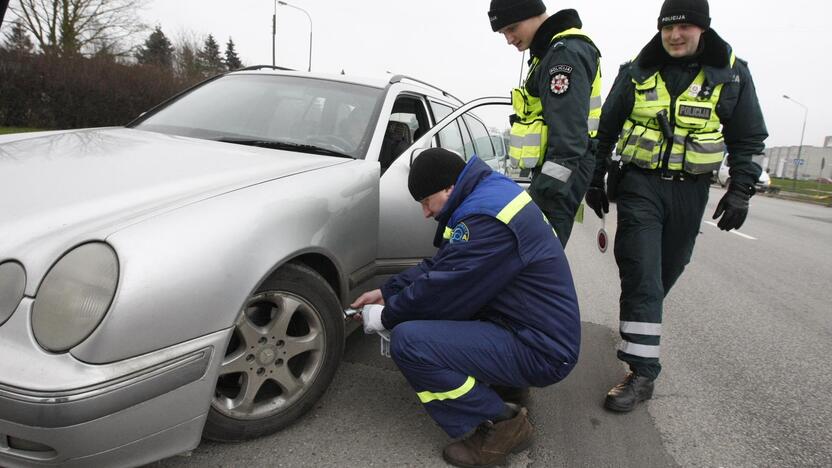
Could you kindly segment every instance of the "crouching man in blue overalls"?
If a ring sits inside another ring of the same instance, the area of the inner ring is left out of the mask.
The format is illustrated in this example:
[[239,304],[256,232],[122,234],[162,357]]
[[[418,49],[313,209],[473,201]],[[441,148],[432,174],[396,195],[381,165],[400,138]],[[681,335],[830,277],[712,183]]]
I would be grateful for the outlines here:
[[447,462],[459,466],[489,466],[506,463],[507,454],[520,452],[531,444],[533,432],[526,409],[503,401],[490,386],[535,387],[549,386],[565,378],[578,361],[580,338],[579,309],[570,268],[554,230],[526,192],[513,181],[497,173],[475,156],[467,164],[452,152],[435,147],[420,154],[412,164],[408,182],[410,193],[422,206],[425,217],[434,217],[439,223],[434,243],[440,248],[434,257],[390,279],[383,287],[363,294],[351,306],[362,307],[365,333],[391,329],[391,357],[416,392],[429,414],[452,438],[463,438],[446,446],[442,454]]

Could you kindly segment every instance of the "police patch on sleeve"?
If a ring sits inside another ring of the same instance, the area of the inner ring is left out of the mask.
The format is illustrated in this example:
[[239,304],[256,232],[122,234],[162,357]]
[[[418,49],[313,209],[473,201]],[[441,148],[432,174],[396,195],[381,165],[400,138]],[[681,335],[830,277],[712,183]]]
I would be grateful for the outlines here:
[[449,241],[451,244],[465,242],[469,242],[470,233],[468,228],[466,224],[461,221],[453,230]]
[[569,90],[570,84],[571,72],[574,70],[572,66],[564,64],[560,64],[549,69],[550,79],[550,90],[553,95],[559,96],[564,94]]

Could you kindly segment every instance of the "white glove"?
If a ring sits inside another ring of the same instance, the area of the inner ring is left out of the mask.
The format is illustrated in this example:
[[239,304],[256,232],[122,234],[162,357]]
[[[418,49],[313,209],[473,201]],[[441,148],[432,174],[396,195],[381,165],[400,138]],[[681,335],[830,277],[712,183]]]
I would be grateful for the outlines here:
[[365,334],[370,334],[385,330],[381,320],[381,317],[384,306],[376,304],[369,304],[364,306],[361,313],[362,317],[364,330]]

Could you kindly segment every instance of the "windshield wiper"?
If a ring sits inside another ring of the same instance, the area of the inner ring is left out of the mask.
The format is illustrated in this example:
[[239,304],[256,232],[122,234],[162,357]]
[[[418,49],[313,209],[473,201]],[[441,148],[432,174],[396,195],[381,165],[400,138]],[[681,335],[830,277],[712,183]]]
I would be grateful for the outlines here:
[[255,139],[226,137],[215,140],[215,141],[252,146],[273,149],[279,149],[292,151],[303,152],[354,159],[354,157],[342,152],[314,145],[272,140]]

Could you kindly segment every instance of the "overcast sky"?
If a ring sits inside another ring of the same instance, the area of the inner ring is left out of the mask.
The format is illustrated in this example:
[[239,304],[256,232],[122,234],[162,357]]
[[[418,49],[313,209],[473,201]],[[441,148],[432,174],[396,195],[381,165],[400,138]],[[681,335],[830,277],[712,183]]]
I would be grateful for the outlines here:
[[[484,95],[506,95],[519,79],[520,53],[506,45],[502,37],[491,31],[486,14],[490,0],[295,0],[289,2],[308,11],[313,21],[312,70],[374,77],[389,72],[407,74],[431,82],[466,101]],[[823,89],[829,78],[832,37],[827,27],[832,7],[826,0],[758,1],[710,0],[712,27],[733,46],[737,55],[749,62],[770,134],[767,146],[798,145],[803,121],[803,108],[781,97],[785,94],[810,107],[804,144],[822,146],[826,135],[832,135],[832,92]],[[151,26],[160,25],[169,36],[212,33],[223,46],[231,36],[245,64],[271,64],[272,42],[271,20],[275,0],[150,0],[141,14]],[[549,14],[564,8],[576,8],[582,17],[585,31],[592,35],[602,54],[605,97],[621,63],[633,57],[654,34],[661,0],[583,0],[563,1],[547,0]],[[309,23],[302,11],[278,5],[277,65],[306,70],[308,57]]]

